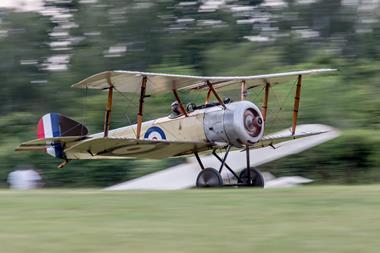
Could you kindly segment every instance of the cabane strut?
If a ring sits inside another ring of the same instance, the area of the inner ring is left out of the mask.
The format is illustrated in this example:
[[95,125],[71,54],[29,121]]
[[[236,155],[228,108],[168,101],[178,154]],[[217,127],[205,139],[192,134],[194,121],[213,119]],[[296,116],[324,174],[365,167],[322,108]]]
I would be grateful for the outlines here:
[[218,101],[221,106],[225,109],[226,109],[226,107],[223,101],[219,95],[215,90],[211,82],[207,80],[206,83],[209,88],[209,92],[210,90],[214,95]]
[[186,109],[185,109],[183,104],[178,94],[176,89],[175,89],[173,84],[173,88],[172,90],[177,102],[178,102],[180,108],[182,113],[186,116],[184,117],[188,117],[188,115]]
[[247,87],[246,82],[247,81],[243,80],[241,82],[241,101],[246,100],[247,94]]

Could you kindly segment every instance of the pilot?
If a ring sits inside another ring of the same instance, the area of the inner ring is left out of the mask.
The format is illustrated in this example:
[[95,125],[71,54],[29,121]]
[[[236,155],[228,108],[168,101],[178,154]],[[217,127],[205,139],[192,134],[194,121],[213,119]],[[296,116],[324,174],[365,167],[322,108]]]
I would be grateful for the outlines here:
[[174,119],[172,118],[180,117],[178,116],[182,115],[181,109],[179,105],[178,101],[174,101],[171,105],[171,112],[169,116],[169,118]]

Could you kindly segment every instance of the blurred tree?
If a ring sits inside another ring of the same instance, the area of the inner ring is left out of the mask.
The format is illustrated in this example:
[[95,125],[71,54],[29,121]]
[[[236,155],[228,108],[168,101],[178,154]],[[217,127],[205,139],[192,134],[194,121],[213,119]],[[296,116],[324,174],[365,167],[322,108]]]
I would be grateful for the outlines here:
[[0,11],[1,18],[0,29],[3,35],[0,38],[0,53],[1,57],[0,68],[3,83],[0,87],[0,104],[2,109],[1,114],[5,115],[9,113],[30,109],[40,111],[42,105],[38,101],[43,98],[43,94],[39,91],[40,87],[46,84],[48,74],[38,68],[38,65],[44,57],[49,56],[49,49],[46,43],[48,39],[48,35],[46,31],[49,27],[49,23],[47,19],[35,13],[11,13],[4,11]]

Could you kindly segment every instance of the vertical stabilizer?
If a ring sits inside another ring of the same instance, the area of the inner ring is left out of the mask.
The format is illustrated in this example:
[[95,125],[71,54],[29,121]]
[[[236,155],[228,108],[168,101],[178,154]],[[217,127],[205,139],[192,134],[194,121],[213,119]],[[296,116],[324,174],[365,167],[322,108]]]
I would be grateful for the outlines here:
[[[40,118],[38,123],[38,127],[37,134],[38,139],[50,138],[68,136],[82,136],[87,135],[88,131],[86,127],[80,123],[73,120],[61,114],[57,113],[49,113]],[[46,148],[46,153],[58,158],[64,158],[63,144],[59,143],[55,143],[50,147]]]

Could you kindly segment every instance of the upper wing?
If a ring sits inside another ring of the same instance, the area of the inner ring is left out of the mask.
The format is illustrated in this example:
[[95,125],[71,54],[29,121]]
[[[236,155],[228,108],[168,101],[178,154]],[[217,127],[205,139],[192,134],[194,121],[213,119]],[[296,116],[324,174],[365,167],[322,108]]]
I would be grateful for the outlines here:
[[68,159],[104,159],[127,158],[161,159],[176,156],[190,154],[194,152],[201,152],[208,149],[212,145],[207,143],[189,142],[173,142],[161,140],[140,140],[128,138],[96,138],[83,141],[64,150]]
[[140,93],[141,82],[143,77],[147,77],[148,83],[147,81],[146,91],[148,94],[152,94],[168,92],[174,89],[183,90],[207,88],[206,81],[211,82],[215,88],[218,88],[233,84],[245,80],[249,88],[261,85],[269,84],[274,85],[295,79],[298,75],[309,75],[327,72],[336,71],[336,69],[315,69],[309,70],[288,72],[271,74],[247,76],[202,76],[180,75],[157,73],[130,71],[108,71],[96,74],[85,79],[73,85],[74,88],[83,88],[98,89],[102,90],[107,89],[111,86],[121,92]]

